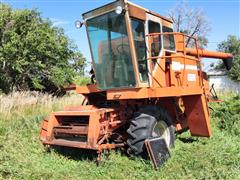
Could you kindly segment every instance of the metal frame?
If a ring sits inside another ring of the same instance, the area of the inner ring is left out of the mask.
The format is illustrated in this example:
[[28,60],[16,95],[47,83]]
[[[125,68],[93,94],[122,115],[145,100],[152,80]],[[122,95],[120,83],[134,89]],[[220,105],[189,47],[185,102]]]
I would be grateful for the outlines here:
[[[149,28],[148,24],[150,20],[151,21],[154,22],[159,23],[160,27],[160,34],[162,31],[162,25],[161,18],[153,15],[149,13],[146,13],[146,18],[147,16],[146,20],[147,32],[146,36],[147,38],[145,39],[147,39],[146,43],[148,48],[148,53],[147,60],[150,56],[151,58],[151,47],[149,43],[149,36],[147,36],[148,33],[149,35]],[[148,69],[149,83],[151,87],[153,82],[152,75],[153,74],[154,74],[156,70],[157,66],[157,65],[156,63],[154,67],[152,61],[148,61],[148,67],[149,71]],[[161,49],[158,56],[161,57],[163,54],[163,38],[161,35]],[[157,58],[157,63],[160,63],[161,58]],[[153,66],[153,70],[152,68]]]

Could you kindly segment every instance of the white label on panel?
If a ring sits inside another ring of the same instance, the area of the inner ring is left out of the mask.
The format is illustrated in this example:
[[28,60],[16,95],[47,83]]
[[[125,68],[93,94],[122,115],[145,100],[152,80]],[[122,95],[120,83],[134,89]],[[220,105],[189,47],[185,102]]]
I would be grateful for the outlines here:
[[[177,71],[179,71],[184,69],[184,64],[179,63],[181,62],[173,61],[172,64],[172,70]],[[196,65],[186,65],[185,68],[187,70],[198,70]]]
[[181,63],[179,62],[173,61],[172,64],[172,70],[176,71],[180,71],[182,68],[181,67]]
[[186,65],[186,69],[191,70],[197,70],[197,66],[195,65]]
[[196,81],[196,74],[188,74],[188,81]]

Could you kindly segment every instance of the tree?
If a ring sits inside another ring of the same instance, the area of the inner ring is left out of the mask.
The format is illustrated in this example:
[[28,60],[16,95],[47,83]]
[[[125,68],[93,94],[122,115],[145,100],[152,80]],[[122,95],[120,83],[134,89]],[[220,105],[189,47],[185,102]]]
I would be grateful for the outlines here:
[[[229,53],[233,54],[234,58],[233,59],[233,66],[231,70],[230,70],[228,74],[231,79],[236,81],[240,81],[240,39],[235,36],[231,35],[229,35],[227,40],[222,42],[218,45],[218,51],[226,52]],[[219,63],[215,68],[216,69],[224,69],[225,67],[223,63]]]
[[1,11],[0,14],[0,89],[6,93],[14,89],[19,90],[38,90],[54,92],[58,90],[65,85],[72,82],[73,78],[77,75],[82,75],[85,60],[82,55],[65,35],[63,29],[54,27],[50,21],[42,18],[40,14],[37,10],[14,10],[7,5],[1,3],[0,6]]
[[[207,46],[208,41],[206,37],[207,33],[211,30],[210,24],[204,14],[203,10],[190,8],[186,2],[183,2],[178,4],[170,10],[168,11],[168,15],[171,20],[173,21],[174,25],[174,30],[177,32],[181,32],[191,36],[197,37],[199,42],[199,46],[203,48]],[[193,41],[189,38],[187,38],[186,43],[186,44],[190,46],[194,46]]]

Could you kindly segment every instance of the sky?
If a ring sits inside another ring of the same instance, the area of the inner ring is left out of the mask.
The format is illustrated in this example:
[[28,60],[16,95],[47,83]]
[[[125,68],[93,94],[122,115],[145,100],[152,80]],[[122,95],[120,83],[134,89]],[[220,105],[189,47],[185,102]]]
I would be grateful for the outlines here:
[[[41,13],[44,18],[48,18],[53,21],[54,26],[58,26],[64,29],[67,36],[77,45],[79,49],[87,59],[90,63],[91,57],[85,29],[84,27],[80,29],[76,29],[74,24],[76,20],[82,20],[81,15],[83,13],[113,1],[105,0],[37,0],[0,0],[0,2],[6,3],[10,5],[15,9],[20,9],[24,8],[31,9],[38,9]],[[240,39],[240,0],[187,0],[189,6],[193,8],[198,8],[203,10],[211,25],[211,31],[209,32],[207,37],[209,41],[209,43],[206,49],[211,50],[216,50],[219,43],[227,39],[228,35],[235,35]],[[132,0],[131,2],[135,3],[148,9],[156,12],[166,17],[168,10],[172,8],[178,3],[183,1],[175,0]],[[204,59],[204,69],[208,69],[210,64],[217,61],[215,60]]]

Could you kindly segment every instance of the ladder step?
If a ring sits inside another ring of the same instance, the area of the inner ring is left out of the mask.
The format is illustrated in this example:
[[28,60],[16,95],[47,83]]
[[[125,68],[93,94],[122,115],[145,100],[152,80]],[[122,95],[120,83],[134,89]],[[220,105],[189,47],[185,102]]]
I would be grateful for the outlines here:
[[53,140],[47,143],[48,144],[62,146],[72,147],[79,148],[88,148],[88,146],[86,142],[82,142],[72,141],[61,139],[56,139],[54,140]]
[[78,135],[87,135],[88,133],[88,126],[57,126],[55,127],[54,127],[53,131],[55,135],[65,134]]

